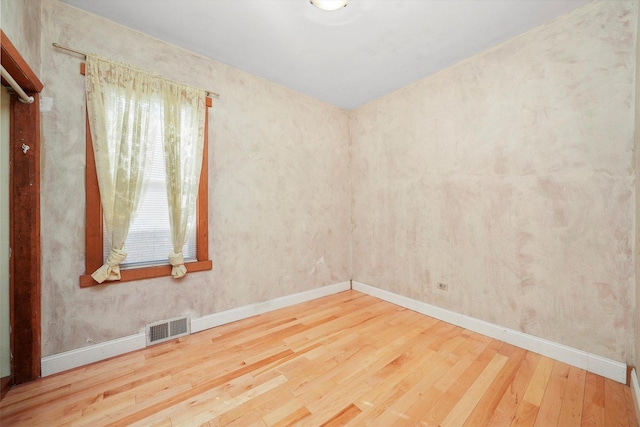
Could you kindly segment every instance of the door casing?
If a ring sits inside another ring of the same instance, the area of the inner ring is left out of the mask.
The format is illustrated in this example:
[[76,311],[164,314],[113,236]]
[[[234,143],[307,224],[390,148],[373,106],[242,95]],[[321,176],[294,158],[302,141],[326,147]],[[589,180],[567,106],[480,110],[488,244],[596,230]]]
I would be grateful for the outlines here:
[[27,94],[34,97],[34,102],[30,104],[21,103],[15,94],[11,94],[10,111],[10,220],[10,291],[12,375],[7,384],[2,384],[3,388],[35,379],[41,375],[41,306],[40,219],[40,133],[39,94],[44,86],[2,30],[0,31],[1,64],[11,75]]

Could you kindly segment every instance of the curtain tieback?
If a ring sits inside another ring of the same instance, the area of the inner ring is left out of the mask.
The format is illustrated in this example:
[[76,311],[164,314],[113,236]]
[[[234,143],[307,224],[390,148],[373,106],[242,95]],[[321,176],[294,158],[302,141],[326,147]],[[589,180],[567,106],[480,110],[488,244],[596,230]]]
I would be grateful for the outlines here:
[[182,252],[176,253],[173,252],[168,255],[169,261],[172,266],[172,275],[174,279],[180,278],[186,275],[187,270],[184,264],[184,258]]
[[112,248],[105,263],[91,275],[94,280],[99,283],[103,283],[105,281],[114,281],[121,279],[119,264],[125,259],[127,255],[126,251]]

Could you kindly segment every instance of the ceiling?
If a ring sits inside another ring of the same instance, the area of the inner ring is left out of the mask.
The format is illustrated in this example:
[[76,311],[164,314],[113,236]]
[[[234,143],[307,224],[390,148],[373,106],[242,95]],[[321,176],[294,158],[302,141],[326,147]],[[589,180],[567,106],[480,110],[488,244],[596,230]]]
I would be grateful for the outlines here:
[[61,0],[69,4],[296,90],[348,110],[354,108],[516,36],[585,4],[591,0],[350,0],[347,7],[334,12],[321,11],[305,0]]

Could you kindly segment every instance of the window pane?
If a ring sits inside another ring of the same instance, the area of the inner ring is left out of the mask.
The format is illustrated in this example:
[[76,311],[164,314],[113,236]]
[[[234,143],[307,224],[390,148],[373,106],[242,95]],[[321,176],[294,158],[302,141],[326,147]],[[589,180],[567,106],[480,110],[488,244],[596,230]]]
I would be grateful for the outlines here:
[[[168,263],[167,255],[173,250],[169,220],[164,172],[164,167],[161,155],[157,155],[154,162],[155,173],[150,177],[147,189],[137,215],[130,229],[125,246],[127,257],[120,267]],[[188,230],[188,240],[183,250],[185,260],[196,260],[196,232],[195,225]],[[108,240],[104,238],[104,260],[108,255],[110,250]],[[155,167],[158,162],[160,167]]]
[[[166,189],[166,179],[161,132],[159,124],[162,120],[162,112],[159,104],[155,111],[156,117],[155,123],[158,124],[154,133],[154,150],[148,154],[154,159],[149,166],[147,184],[141,203],[133,223],[130,228],[124,249],[127,253],[127,257],[120,267],[138,267],[152,265],[168,264],[168,254],[173,252]],[[187,233],[188,239],[183,251],[185,261],[191,261],[196,260],[196,227],[194,223]],[[104,235],[103,260],[107,259],[110,249],[110,243],[105,227],[103,231]]]

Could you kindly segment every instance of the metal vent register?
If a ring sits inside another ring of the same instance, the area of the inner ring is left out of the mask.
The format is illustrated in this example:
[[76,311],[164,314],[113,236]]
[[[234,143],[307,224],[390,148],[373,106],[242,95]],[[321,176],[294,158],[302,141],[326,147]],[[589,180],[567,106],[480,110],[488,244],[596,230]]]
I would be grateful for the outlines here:
[[156,322],[146,325],[146,346],[159,343],[190,334],[190,323],[188,317],[184,316]]

